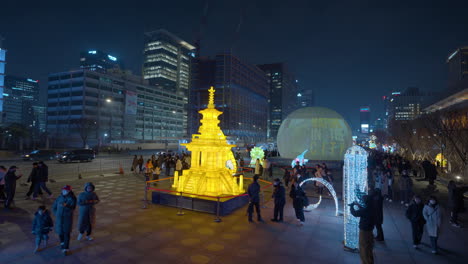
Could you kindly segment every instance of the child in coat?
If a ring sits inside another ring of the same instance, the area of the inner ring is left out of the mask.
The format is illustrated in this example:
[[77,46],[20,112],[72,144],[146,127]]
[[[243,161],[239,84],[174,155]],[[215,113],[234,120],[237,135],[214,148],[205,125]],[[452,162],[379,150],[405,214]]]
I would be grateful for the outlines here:
[[32,233],[36,235],[35,243],[36,247],[35,248],[34,253],[38,252],[42,239],[45,243],[45,247],[47,247],[48,239],[49,239],[48,234],[52,229],[53,225],[53,222],[48,211],[45,206],[39,206],[38,210],[35,214],[32,227]]

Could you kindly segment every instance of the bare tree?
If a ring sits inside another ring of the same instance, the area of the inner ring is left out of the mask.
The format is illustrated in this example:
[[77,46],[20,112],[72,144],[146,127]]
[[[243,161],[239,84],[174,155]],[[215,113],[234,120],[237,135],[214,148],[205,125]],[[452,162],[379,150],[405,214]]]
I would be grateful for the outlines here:
[[83,118],[71,120],[71,124],[77,129],[83,142],[83,148],[86,148],[88,143],[88,139],[91,134],[97,129],[97,123],[95,120],[83,117]]

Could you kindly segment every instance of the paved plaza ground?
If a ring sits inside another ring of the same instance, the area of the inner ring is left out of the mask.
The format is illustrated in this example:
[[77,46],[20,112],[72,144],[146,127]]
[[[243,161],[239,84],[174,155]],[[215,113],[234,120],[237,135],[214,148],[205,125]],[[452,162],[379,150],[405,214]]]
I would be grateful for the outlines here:
[[[111,177],[96,177],[92,178],[101,201],[97,208],[97,224],[94,235],[95,241],[76,241],[77,232],[75,227],[70,245],[71,255],[64,257],[61,253],[56,233],[50,233],[51,239],[48,248],[36,254],[33,253],[34,245],[31,229],[32,216],[41,201],[23,200],[28,187],[20,186],[16,198],[16,209],[9,211],[0,210],[0,263],[151,263],[217,263],[221,264],[238,263],[283,263],[360,263],[358,254],[344,251],[342,246],[343,232],[342,217],[335,217],[333,200],[325,198],[317,209],[306,213],[306,224],[300,228],[297,224],[290,199],[285,208],[285,223],[273,223],[269,221],[272,214],[273,201],[267,201],[262,212],[265,222],[249,224],[245,215],[246,207],[239,209],[233,214],[222,218],[222,223],[214,223],[214,215],[189,211],[178,217],[176,208],[152,205],[147,209],[142,209],[142,200],[144,187],[142,177],[131,175]],[[376,263],[468,263],[468,229],[458,229],[448,225],[448,212],[445,216],[444,225],[440,239],[441,252],[438,256],[430,253],[428,236],[423,237],[424,246],[419,250],[412,249],[410,224],[404,217],[404,205],[385,202],[384,221],[385,243],[376,243],[375,252]],[[79,180],[75,178],[69,182],[74,188],[76,195],[81,191],[86,179]],[[55,194],[59,193],[60,188],[64,183],[58,182],[50,184]],[[439,196],[445,196],[445,189],[439,186]],[[417,182],[416,187],[421,188],[428,183]],[[45,204],[50,208],[52,200],[45,199]],[[462,221],[468,225],[466,215],[462,215]]]

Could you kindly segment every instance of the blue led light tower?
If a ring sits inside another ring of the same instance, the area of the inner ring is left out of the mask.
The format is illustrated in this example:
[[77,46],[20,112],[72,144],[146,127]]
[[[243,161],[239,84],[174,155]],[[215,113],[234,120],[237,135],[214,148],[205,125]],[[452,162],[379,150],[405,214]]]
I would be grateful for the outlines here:
[[353,216],[350,212],[349,204],[355,201],[359,202],[359,198],[363,193],[367,193],[368,189],[367,176],[367,161],[368,153],[362,148],[358,146],[352,146],[346,151],[344,159],[343,178],[343,189],[344,193],[343,197],[344,207],[344,247],[350,249],[357,249],[358,247],[359,228],[358,227],[359,219]]

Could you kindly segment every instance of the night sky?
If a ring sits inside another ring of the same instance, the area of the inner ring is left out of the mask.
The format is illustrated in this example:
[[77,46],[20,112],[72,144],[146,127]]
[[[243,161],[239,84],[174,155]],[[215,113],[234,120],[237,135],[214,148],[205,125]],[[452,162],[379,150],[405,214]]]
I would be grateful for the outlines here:
[[[385,1],[385,6],[374,1],[250,0],[229,1],[209,0],[206,24],[202,28],[202,55],[213,55],[217,52],[232,47],[235,54],[254,64],[286,62],[296,75],[302,87],[315,90],[316,104],[334,109],[342,114],[356,129],[359,121],[359,106],[370,105],[373,112],[382,112],[381,96],[413,85],[427,91],[445,90],[446,85],[446,58],[456,47],[468,45],[468,1]],[[118,5],[119,1],[98,1],[2,1],[0,8],[0,33],[5,38],[4,45],[8,50],[6,74],[23,76],[41,80],[41,88],[45,90],[48,73],[63,71],[79,67],[79,51],[98,49],[116,56],[134,73],[140,74],[141,70],[144,31],[164,28],[187,41],[193,43],[199,29],[207,0],[177,1],[126,1],[129,5]]]

